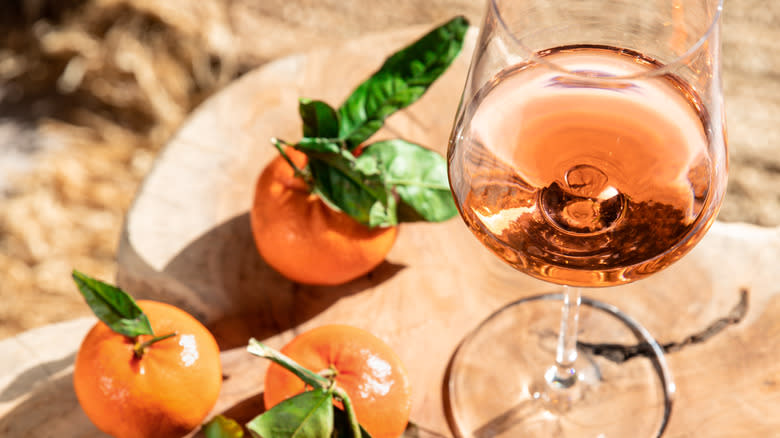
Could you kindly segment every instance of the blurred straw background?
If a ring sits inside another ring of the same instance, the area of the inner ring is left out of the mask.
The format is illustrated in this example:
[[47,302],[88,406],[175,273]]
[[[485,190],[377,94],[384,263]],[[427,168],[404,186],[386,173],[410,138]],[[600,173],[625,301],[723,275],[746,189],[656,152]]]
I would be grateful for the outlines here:
[[132,200],[137,185],[150,168],[157,152],[195,106],[243,73],[273,58],[373,32],[417,24],[439,22],[458,12],[479,15],[481,1],[430,1],[425,9],[410,1],[378,9],[358,7],[363,1],[208,0],[3,0],[0,4],[0,304],[0,339],[49,322],[71,318],[88,312],[68,275],[73,267],[111,281],[116,269],[114,257],[124,214]]
[[[114,256],[123,217],[138,185],[151,166],[158,151],[185,118],[203,100],[249,70],[279,56],[332,44],[365,34],[420,24],[432,24],[462,13],[478,23],[484,0],[398,0],[391,3],[359,0],[4,0],[0,4],[0,304],[0,339],[37,326],[86,314],[87,310],[68,276],[73,267],[110,281],[116,272]],[[780,116],[779,58],[776,47],[780,33],[774,25],[780,17],[780,8],[751,0],[736,0],[728,3],[724,29],[725,76],[732,153],[732,180],[721,220],[750,222],[767,226],[780,225],[780,157],[775,148],[780,131],[762,132],[760,128]],[[765,113],[752,114],[749,107],[761,96],[769,100]],[[754,53],[746,72],[738,54],[744,55]]]

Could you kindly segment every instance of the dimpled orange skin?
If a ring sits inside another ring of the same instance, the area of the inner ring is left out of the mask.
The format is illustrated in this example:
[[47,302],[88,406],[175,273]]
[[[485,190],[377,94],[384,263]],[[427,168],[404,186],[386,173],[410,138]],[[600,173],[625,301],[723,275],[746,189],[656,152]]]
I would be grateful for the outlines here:
[[[337,285],[351,281],[369,272],[382,262],[394,244],[397,234],[397,227],[370,228],[356,221],[345,213],[331,209],[317,196],[310,193],[303,180],[295,176],[292,167],[280,156],[276,156],[263,171],[257,181],[253,206],[250,213],[253,234],[258,251],[270,266],[289,279],[299,283],[321,285]],[[308,160],[304,154],[288,147],[286,153],[298,168],[303,168]]]
[[140,360],[134,357],[132,339],[114,332],[102,322],[98,322],[86,336],[77,355],[73,377],[74,389],[82,408],[93,423],[102,431],[117,438],[166,438],[181,437],[200,425],[216,403],[222,382],[219,348],[211,333],[193,317],[178,308],[162,303],[142,300],[137,302],[148,317],[155,335],[163,335],[176,331],[177,336],[157,342],[148,347]]
[[[306,368],[315,372],[332,369],[338,373],[335,379],[338,386],[347,392],[352,402],[359,422],[373,438],[397,438],[403,433],[407,425],[411,409],[411,388],[406,369],[396,354],[387,344],[367,331],[346,325],[326,325],[308,331],[298,336],[280,351]],[[265,377],[264,403],[267,409],[305,390],[303,381],[279,365],[270,364]]]

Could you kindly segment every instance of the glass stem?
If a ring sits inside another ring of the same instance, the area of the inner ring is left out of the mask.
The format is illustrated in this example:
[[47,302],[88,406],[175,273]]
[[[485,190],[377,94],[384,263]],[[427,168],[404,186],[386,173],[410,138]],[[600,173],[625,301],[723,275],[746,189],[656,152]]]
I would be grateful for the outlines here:
[[576,370],[574,366],[578,355],[577,348],[577,337],[579,313],[581,301],[581,289],[574,287],[564,286],[562,312],[556,352],[555,365],[549,369],[545,376],[548,383],[554,387],[563,389],[573,386],[577,379]]

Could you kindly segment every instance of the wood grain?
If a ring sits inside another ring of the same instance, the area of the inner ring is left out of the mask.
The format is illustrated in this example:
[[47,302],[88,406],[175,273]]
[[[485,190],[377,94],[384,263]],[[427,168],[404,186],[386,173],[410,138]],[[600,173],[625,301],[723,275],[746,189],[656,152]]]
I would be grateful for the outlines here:
[[[252,242],[247,213],[256,176],[275,152],[266,140],[273,135],[293,141],[301,135],[296,103],[299,96],[321,99],[336,105],[351,91],[351,86],[372,72],[390,52],[424,32],[422,27],[356,40],[345,45],[279,60],[251,73],[205,103],[170,142],[147,177],[126,220],[119,251],[119,285],[138,297],[162,299],[187,309],[211,327],[221,344],[226,381],[215,411],[246,420],[260,411],[265,363],[243,351],[250,335],[279,347],[303,330],[330,322],[353,324],[377,334],[396,350],[409,369],[414,389],[412,418],[424,431],[421,436],[450,436],[443,413],[442,384],[446,365],[461,338],[487,315],[510,300],[556,289],[511,270],[480,246],[458,218],[442,224],[405,224],[388,259],[369,275],[339,288],[294,285],[277,274],[259,258]],[[775,348],[780,338],[780,273],[780,230],[745,225],[718,223],[688,257],[650,279],[611,290],[589,291],[587,295],[616,305],[638,319],[663,343],[680,341],[728,313],[739,300],[739,289],[748,288],[751,304],[743,320],[701,343],[690,344],[668,356],[679,391],[667,437],[775,436],[780,428],[780,369]],[[43,328],[0,342],[0,436],[39,436],[99,437],[77,405],[70,380],[72,358],[92,320],[84,319]],[[381,136],[402,136],[444,152],[469,57],[464,54],[420,102],[391,118]]]

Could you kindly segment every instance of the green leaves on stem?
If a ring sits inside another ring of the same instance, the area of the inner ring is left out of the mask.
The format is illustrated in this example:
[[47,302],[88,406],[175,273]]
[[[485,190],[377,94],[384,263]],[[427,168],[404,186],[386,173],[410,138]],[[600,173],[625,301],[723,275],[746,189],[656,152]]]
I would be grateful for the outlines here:
[[133,338],[142,335],[154,335],[151,325],[147,317],[133,299],[127,293],[116,287],[88,276],[74,269],[72,276],[81,293],[95,315],[115,332]]
[[353,150],[377,131],[382,125],[386,117],[398,110],[406,107],[421,97],[427,89],[449,66],[459,53],[468,27],[468,21],[463,17],[456,17],[443,25],[433,30],[412,44],[389,57],[378,71],[356,88],[339,109],[339,138],[344,139],[348,148]]
[[[254,436],[260,438],[324,438],[339,437],[370,438],[369,434],[358,424],[349,396],[331,380],[303,367],[281,353],[254,339],[250,339],[247,349],[252,354],[271,360],[294,374],[312,389],[285,400],[252,420],[246,426]],[[345,409],[339,409],[333,406],[334,399],[341,401]]]
[[[256,417],[248,423],[247,427],[254,437],[273,438],[309,438],[316,437],[339,438],[351,438],[355,436],[349,418],[345,411],[333,405],[332,398],[324,395],[322,390],[311,390],[293,397],[279,404],[263,414]],[[218,414],[203,427],[205,438],[244,438],[244,429],[236,421]],[[372,437],[360,426],[360,438],[371,438]]]
[[262,438],[330,438],[333,432],[334,424],[334,415],[333,396],[330,390],[316,388],[302,393],[283,401],[266,412],[256,417],[248,423],[247,427],[254,436]]
[[[116,287],[93,278],[76,270],[72,270],[72,276],[80,292],[95,315],[113,331],[119,334],[135,339],[136,341],[133,351],[136,358],[140,359],[148,347],[157,342],[176,336],[175,332],[159,336],[155,336],[148,318],[130,295]],[[147,335],[154,336],[150,339],[144,340],[138,339],[141,335]]]
[[[396,225],[400,221],[442,221],[458,214],[449,188],[445,159],[436,153],[414,143],[398,139],[381,141],[365,145],[365,141],[380,129],[388,116],[410,105],[422,96],[428,88],[450,65],[460,52],[468,25],[466,18],[456,17],[388,58],[378,71],[357,87],[337,110],[319,100],[300,99],[299,113],[303,123],[303,138],[294,145],[275,138],[270,140],[295,171],[325,203],[335,210],[343,211],[358,221],[371,227]],[[269,359],[292,372],[311,389],[282,402],[250,421],[246,426],[253,436],[267,438],[370,438],[369,434],[359,425],[349,396],[329,378],[306,369],[270,347],[251,339],[247,348],[250,353]],[[217,416],[205,426],[206,438],[241,438],[243,433],[234,421]],[[282,146],[290,146],[307,155],[308,163],[304,169],[296,168]],[[343,410],[333,405],[334,400],[342,402]]]
[[[387,140],[359,147],[379,130],[388,116],[410,105],[422,96],[428,88],[451,64],[460,52],[468,25],[466,18],[456,17],[435,29],[410,45],[389,57],[377,72],[357,87],[337,110],[318,100],[300,99],[299,111],[303,124],[303,137],[300,142],[291,146],[307,155],[308,166],[295,172],[310,185],[311,190],[333,209],[343,211],[361,223],[372,227],[397,225],[399,221],[442,221],[458,214],[448,186],[445,159],[421,146],[402,140]],[[273,139],[274,144],[279,148],[280,140]]]

